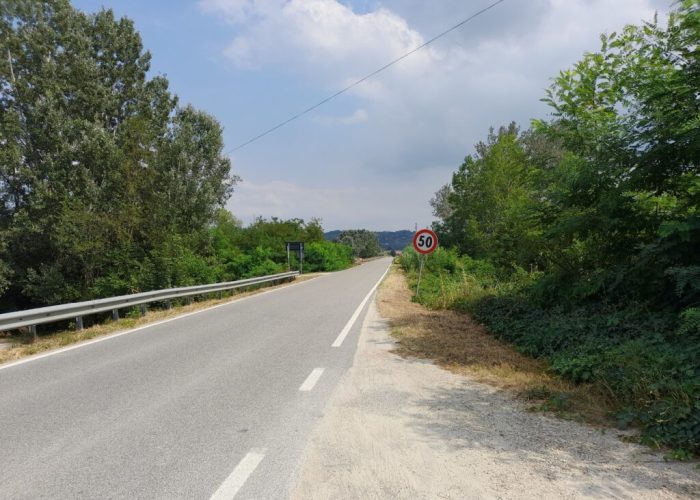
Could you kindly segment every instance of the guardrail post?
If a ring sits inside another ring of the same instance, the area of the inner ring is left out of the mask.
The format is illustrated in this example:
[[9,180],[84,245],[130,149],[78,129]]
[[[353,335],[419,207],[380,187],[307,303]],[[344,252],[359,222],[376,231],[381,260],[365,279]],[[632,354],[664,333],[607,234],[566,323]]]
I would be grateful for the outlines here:
[[191,296],[187,296],[189,297],[186,297],[186,303],[187,305],[191,305],[193,302],[193,300]]
[[37,331],[36,325],[31,325],[30,328],[30,332],[32,335],[32,342],[36,342],[38,340]]
[[112,312],[112,317],[113,321],[117,321],[120,319],[119,314],[119,313],[118,309],[113,309]]
[[172,309],[172,303],[170,299],[169,299],[167,300],[166,301],[166,307],[168,310]]
[[83,320],[82,316],[77,316],[75,320],[76,326],[76,330],[79,330],[77,331],[83,330],[84,326],[83,324]]
[[145,316],[146,314],[147,309],[146,304],[141,304],[140,306],[140,310],[141,316]]

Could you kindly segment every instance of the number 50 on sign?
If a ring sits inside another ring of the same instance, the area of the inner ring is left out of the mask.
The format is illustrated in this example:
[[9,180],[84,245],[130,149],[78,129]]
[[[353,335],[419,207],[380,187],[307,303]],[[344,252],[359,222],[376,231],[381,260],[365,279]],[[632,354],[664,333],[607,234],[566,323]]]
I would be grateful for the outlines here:
[[419,253],[425,255],[433,252],[436,250],[438,243],[437,235],[430,229],[421,229],[414,234],[413,241],[413,248]]

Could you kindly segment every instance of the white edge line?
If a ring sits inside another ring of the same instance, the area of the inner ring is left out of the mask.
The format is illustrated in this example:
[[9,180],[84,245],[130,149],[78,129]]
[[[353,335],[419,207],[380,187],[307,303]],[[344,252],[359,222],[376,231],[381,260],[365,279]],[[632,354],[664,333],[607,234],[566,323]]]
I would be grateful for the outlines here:
[[147,324],[139,327],[107,335],[102,336],[65,347],[39,354],[6,364],[0,365],[0,370],[6,369],[62,353],[90,345],[143,330],[169,322],[178,320],[218,308],[235,304],[250,299],[271,293],[312,282],[315,278],[310,279],[269,290],[245,297],[243,297],[195,311],[179,315],[166,319]]
[[298,391],[311,391],[314,387],[324,372],[325,368],[315,368],[309,375],[300,387]]
[[228,500],[233,499],[241,488],[263,459],[266,451],[264,448],[252,448],[241,460],[229,475],[210,498],[210,500]]
[[360,304],[344,327],[332,345],[332,347],[340,347],[356,321],[365,305],[386,275],[391,267],[391,263],[382,275]]

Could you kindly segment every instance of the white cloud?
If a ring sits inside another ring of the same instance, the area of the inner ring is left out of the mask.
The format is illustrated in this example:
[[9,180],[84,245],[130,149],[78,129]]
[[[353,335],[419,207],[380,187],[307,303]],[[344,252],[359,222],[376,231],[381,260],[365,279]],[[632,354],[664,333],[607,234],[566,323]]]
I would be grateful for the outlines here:
[[[288,218],[297,217],[309,220],[313,217],[322,217],[324,229],[337,229],[365,228],[373,230],[389,230],[410,229],[416,222],[420,226],[427,226],[430,220],[422,208],[424,200],[428,200],[441,184],[437,179],[449,174],[449,170],[443,170],[440,177],[436,177],[434,172],[423,174],[415,179],[406,179],[391,183],[365,182],[360,186],[337,187],[329,186],[311,186],[288,181],[275,181],[264,183],[242,182],[227,206],[234,214],[246,223],[251,223],[257,216]],[[407,196],[407,191],[414,190],[419,187],[415,196]]]
[[357,108],[352,114],[345,116],[340,116],[318,115],[313,117],[314,122],[326,125],[351,125],[363,123],[368,120],[369,116],[366,110],[362,108]]
[[[354,88],[352,92],[375,117],[376,128],[393,136],[392,129],[402,128],[392,139],[395,148],[414,148],[436,141],[464,149],[484,135],[489,126],[502,124],[513,119],[525,121],[544,107],[539,101],[548,82],[559,70],[574,64],[584,51],[597,49],[599,32],[619,28],[626,23],[652,17],[654,10],[648,0],[538,0],[528,4],[533,9],[521,11],[524,3],[515,1],[503,3],[461,29],[466,33],[479,32],[482,20],[492,22],[504,18],[504,31],[488,30],[462,44],[458,31],[414,54],[384,72]],[[239,28],[224,53],[239,68],[270,68],[299,78],[330,93],[344,87],[423,43],[426,38],[395,12],[383,7],[367,13],[356,13],[348,6],[333,0],[202,0],[201,5],[207,10],[221,13]],[[447,12],[431,2],[434,16],[444,18],[444,28],[456,22],[454,13]],[[467,8],[458,10],[467,15],[486,2],[474,2]],[[518,21],[518,36],[510,36],[510,27]],[[511,10],[517,10],[521,18],[510,19]]]
[[[291,0],[287,2],[243,0],[201,0],[200,5],[204,11],[221,14],[238,28],[238,32],[225,50],[226,56],[240,68],[275,66],[294,73],[322,80],[322,85],[333,89],[348,81],[355,81],[366,73],[414,48],[423,42],[423,38],[417,31],[410,29],[405,20],[386,9],[379,9],[366,14],[357,14],[349,7],[333,0]],[[417,55],[403,65],[402,71],[424,64],[423,60],[429,57],[428,51]]]
[[[344,206],[343,200],[353,197],[353,188],[310,187],[287,181],[274,181],[266,183],[257,183],[250,181],[243,181],[237,188],[234,196],[229,202],[229,206],[235,214],[243,220],[250,223],[257,216],[270,217],[274,216],[283,218],[298,217],[309,219],[313,217],[319,217],[329,212],[335,213],[343,210]],[[289,214],[289,207],[294,207],[294,214]]]
[[[328,188],[297,193],[302,186],[280,183],[242,185],[233,202],[238,214],[246,210],[243,199],[262,214],[292,216],[314,199],[314,215],[323,216],[335,228],[353,211],[360,227],[361,207],[366,204],[364,186],[374,178],[392,184],[390,191],[369,190],[380,199],[366,215],[368,223],[375,223],[381,200],[411,211],[422,195],[422,214],[430,215],[428,185],[435,189],[449,180],[450,169],[455,169],[476,142],[484,138],[489,128],[516,120],[526,127],[530,118],[544,116],[548,112],[541,100],[545,89],[560,70],[574,65],[584,52],[598,50],[600,32],[619,30],[626,24],[651,19],[660,0],[513,0],[503,3],[467,25],[358,86],[337,101],[355,111],[348,116],[324,115],[324,107],[314,112],[306,122],[316,125],[363,123],[345,142],[334,137],[334,150],[322,148],[335,127],[326,127],[307,137],[311,147],[298,149],[298,157],[291,157],[272,134],[266,138],[266,161],[256,159],[256,152],[246,151],[242,174],[250,183],[263,168],[267,179],[273,177],[292,181],[314,165],[334,166],[340,158],[353,158],[364,170],[361,176],[338,171],[336,181],[346,189]],[[351,6],[331,0],[200,0],[201,10],[222,16],[231,26],[231,40],[222,50],[232,66],[244,71],[254,67],[261,75],[267,70],[327,96],[418,46],[427,39],[488,4],[488,0],[426,2],[422,0],[383,0],[370,12],[355,12]],[[279,148],[280,162],[270,161],[269,149]],[[324,182],[331,186],[333,174],[325,170]],[[310,104],[305,97],[298,104],[299,111]],[[394,200],[397,185],[403,191]],[[300,208],[296,195],[304,199]],[[346,203],[344,214],[339,199]]]

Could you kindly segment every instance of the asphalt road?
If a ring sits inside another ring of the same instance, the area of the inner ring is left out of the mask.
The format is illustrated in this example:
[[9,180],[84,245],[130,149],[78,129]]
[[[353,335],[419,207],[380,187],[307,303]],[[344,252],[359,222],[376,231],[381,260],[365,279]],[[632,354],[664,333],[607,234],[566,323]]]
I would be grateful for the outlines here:
[[343,272],[338,272],[174,320],[17,365],[0,368],[0,498],[148,498],[228,498],[285,499],[298,474],[300,456],[332,390],[344,372],[351,366],[365,306],[340,347],[332,346],[389,265],[389,259],[379,259]]

